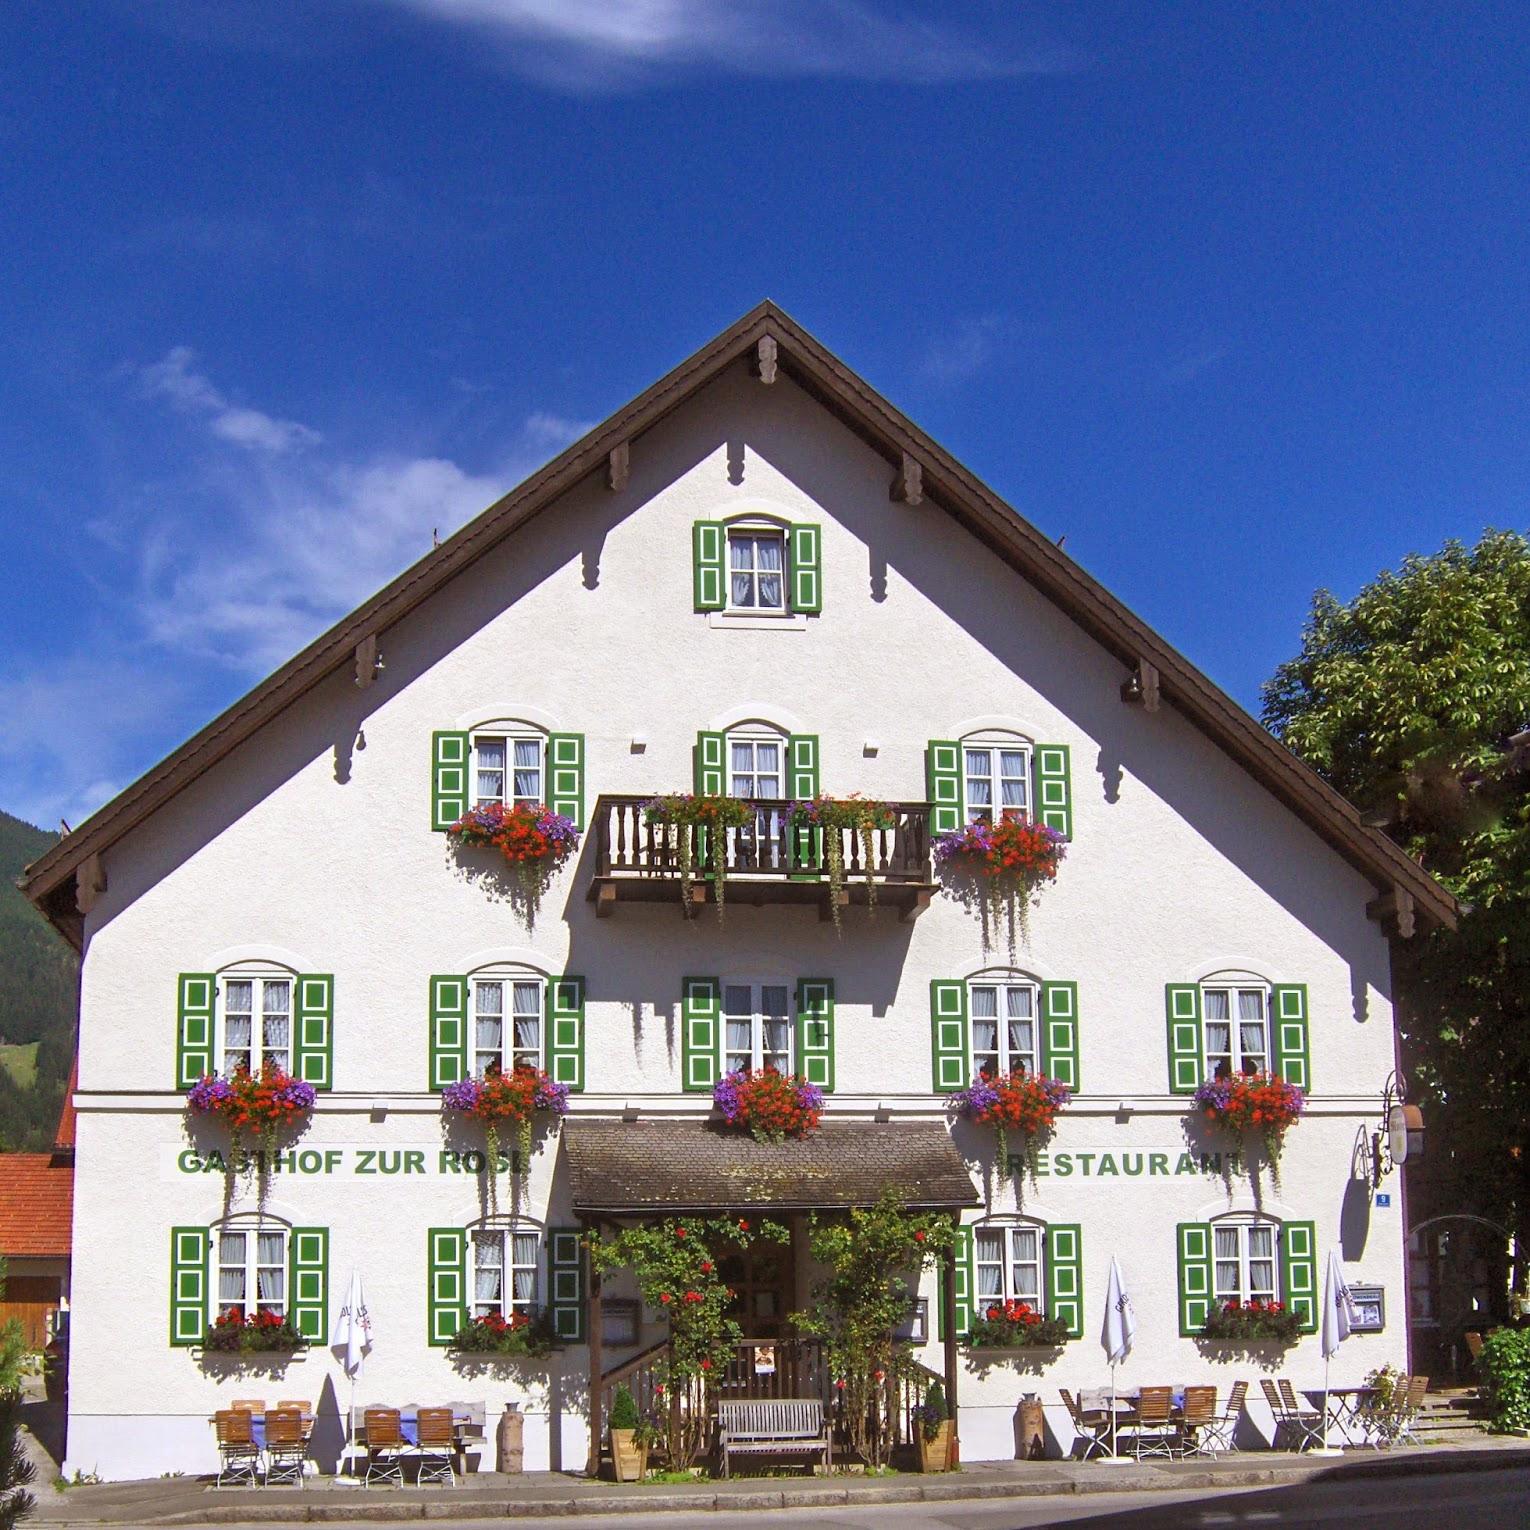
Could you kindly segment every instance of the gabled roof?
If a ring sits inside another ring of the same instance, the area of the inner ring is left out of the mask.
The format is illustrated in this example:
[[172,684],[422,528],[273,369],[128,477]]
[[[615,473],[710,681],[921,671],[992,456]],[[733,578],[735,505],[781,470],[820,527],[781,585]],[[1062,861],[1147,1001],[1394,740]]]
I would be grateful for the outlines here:
[[67,1256],[71,1249],[73,1174],[72,1161],[43,1153],[0,1153],[0,1257],[44,1257]]
[[753,365],[766,377],[784,373],[893,465],[897,483],[912,484],[932,513],[947,513],[1048,597],[1133,672],[1157,683],[1160,700],[1179,711],[1372,882],[1379,893],[1373,912],[1394,917],[1399,934],[1411,933],[1413,910],[1431,923],[1455,924],[1456,899],[1379,830],[1365,825],[1355,809],[1109,592],[775,305],[767,302],[755,308],[390,583],[54,846],[25,872],[20,887],[74,943],[82,939],[74,888],[78,871],[112,844],[334,671],[355,664],[358,646],[374,639],[584,478],[612,467],[611,453],[639,439],[729,367]]

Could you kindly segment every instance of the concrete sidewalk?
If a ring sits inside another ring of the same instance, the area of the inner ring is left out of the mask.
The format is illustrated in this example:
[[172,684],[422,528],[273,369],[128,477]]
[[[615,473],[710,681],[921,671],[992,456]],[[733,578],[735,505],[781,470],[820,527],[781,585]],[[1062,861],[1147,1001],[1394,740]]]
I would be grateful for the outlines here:
[[365,1489],[312,1478],[305,1488],[216,1490],[205,1479],[178,1478],[76,1487],[59,1493],[40,1481],[35,1523],[59,1530],[76,1526],[374,1522],[605,1515],[636,1511],[674,1513],[812,1507],[1197,1489],[1214,1492],[1316,1479],[1403,1478],[1416,1475],[1530,1466],[1530,1441],[1483,1436],[1468,1444],[1409,1447],[1384,1453],[1351,1451],[1342,1458],[1316,1459],[1275,1452],[1242,1453],[1213,1462],[1158,1462],[1122,1466],[1066,1461],[978,1463],[952,1474],[883,1476],[759,1476],[684,1484],[616,1484],[556,1473],[476,1474],[452,1489]]

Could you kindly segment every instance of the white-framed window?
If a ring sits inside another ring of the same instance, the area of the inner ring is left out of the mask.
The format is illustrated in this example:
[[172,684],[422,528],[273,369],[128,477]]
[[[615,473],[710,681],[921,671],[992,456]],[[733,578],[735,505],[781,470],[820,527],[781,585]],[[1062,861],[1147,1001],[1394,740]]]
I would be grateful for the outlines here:
[[1256,980],[1214,980],[1202,984],[1202,1010],[1205,1044],[1206,1069],[1209,1076],[1244,1074],[1269,1071],[1270,1061],[1269,985]]
[[771,1067],[784,1074],[791,1074],[793,1019],[790,1002],[791,987],[787,983],[725,981],[723,985],[724,1071]]
[[1045,1312],[1043,1271],[1044,1251],[1043,1227],[1035,1223],[1014,1222],[980,1224],[973,1229],[973,1262],[976,1308],[981,1313],[992,1303],[1013,1300],[1026,1302],[1038,1313]]
[[221,1067],[226,1076],[242,1069],[256,1075],[269,1062],[290,1072],[292,1065],[292,1017],[294,978],[290,973],[235,970],[220,974],[221,1016]]
[[969,982],[969,1019],[974,1077],[983,1074],[1001,1078],[1018,1071],[1033,1075],[1041,1074],[1039,1032],[1039,992],[1036,984],[1025,978],[976,978]]
[[472,1070],[478,1077],[495,1070],[509,1073],[516,1065],[543,1066],[545,979],[536,974],[491,971],[471,976],[472,1004]]
[[783,613],[787,612],[786,565],[787,536],[783,529],[769,526],[735,525],[727,529],[728,565],[728,610]]
[[214,1228],[215,1291],[215,1316],[236,1310],[247,1319],[259,1312],[287,1313],[288,1228],[268,1221],[225,1223]]
[[[732,730],[727,735],[727,794],[748,801],[780,801],[787,797],[787,737],[762,723],[751,727]],[[780,809],[759,809],[753,825],[728,831],[732,837],[732,864],[740,870],[777,868],[786,854],[786,816]]]
[[1221,1219],[1213,1223],[1213,1295],[1218,1303],[1236,1300],[1245,1303],[1258,1299],[1267,1302],[1277,1299],[1280,1291],[1279,1268],[1279,1224],[1266,1219],[1247,1217]]
[[543,804],[545,800],[546,740],[542,734],[489,728],[472,734],[472,798],[475,808],[499,803],[509,806]]
[[999,735],[979,735],[962,740],[964,797],[968,822],[991,821],[1004,816],[1030,816],[1033,799],[1030,744],[1018,737]]
[[535,1227],[512,1225],[474,1228],[471,1233],[473,1270],[472,1317],[479,1318],[496,1314],[507,1319],[518,1313],[529,1318],[537,1312],[541,1303],[541,1233]]

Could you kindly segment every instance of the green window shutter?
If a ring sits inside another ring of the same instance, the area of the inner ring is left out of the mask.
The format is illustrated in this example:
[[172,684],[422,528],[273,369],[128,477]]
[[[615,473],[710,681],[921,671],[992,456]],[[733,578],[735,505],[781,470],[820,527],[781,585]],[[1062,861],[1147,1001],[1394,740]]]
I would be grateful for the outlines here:
[[554,1333],[561,1340],[573,1343],[583,1342],[585,1338],[586,1279],[584,1250],[581,1230],[577,1227],[549,1227],[547,1233],[549,1293],[549,1309]]
[[548,1031],[547,1068],[554,1082],[566,1084],[574,1094],[584,1090],[585,979],[576,975],[549,980],[546,990],[546,1015]]
[[[962,1226],[957,1229],[955,1248],[955,1314],[958,1339],[965,1339],[969,1333],[972,1315],[973,1269],[973,1232],[971,1227]],[[943,1342],[946,1337],[945,1267],[943,1261],[939,1268],[937,1286],[937,1338]]]
[[178,978],[177,1089],[189,1089],[204,1075],[214,1072],[214,1009],[216,990],[216,974],[182,973]]
[[1297,1313],[1304,1333],[1316,1332],[1318,1324],[1317,1261],[1314,1223],[1310,1221],[1284,1223],[1281,1231],[1282,1253],[1282,1299],[1287,1309]]
[[[819,790],[819,738],[815,735],[790,735],[787,742],[786,794],[792,800],[806,800],[816,796]],[[789,830],[793,866],[792,877],[799,880],[818,880],[821,876],[824,863],[823,830],[803,827]]]
[[554,812],[569,817],[578,829],[584,829],[584,785],[585,735],[577,733],[550,733],[547,742],[547,766],[549,785],[547,804]]
[[931,832],[939,834],[959,830],[964,823],[962,763],[961,745],[954,741],[930,741],[926,753],[926,772],[927,796],[933,807]]
[[1211,1226],[1203,1223],[1184,1223],[1177,1226],[1179,1326],[1181,1336],[1193,1337],[1200,1334],[1204,1328],[1212,1302]]
[[821,541],[821,526],[814,524],[795,524],[790,528],[791,590],[791,608],[800,613],[819,613],[822,608]]
[[1166,988],[1166,1017],[1168,1044],[1170,1092],[1177,1094],[1192,1094],[1202,1081],[1204,1067],[1201,994],[1198,985],[1168,984]]
[[333,975],[300,975],[296,980],[297,995],[294,1016],[295,1041],[293,1051],[294,1071],[297,1077],[309,1083],[319,1092],[332,1089],[333,1011]]
[[1083,1311],[1081,1229],[1079,1224],[1057,1224],[1046,1227],[1046,1242],[1047,1315],[1067,1323],[1070,1338],[1082,1338],[1084,1315]]
[[1311,1087],[1308,987],[1304,983],[1272,986],[1273,1037],[1276,1069],[1281,1079],[1306,1091]]
[[1079,1087],[1078,986],[1075,981],[1048,981],[1041,985],[1042,1028],[1041,1063],[1043,1072],[1076,1092]]
[[170,1344],[175,1347],[188,1347],[202,1344],[209,1322],[208,1296],[211,1237],[206,1226],[188,1227],[171,1228],[170,1313]]
[[831,1093],[834,1088],[834,984],[832,979],[802,978],[797,985],[796,1008],[797,1071],[806,1082]]
[[687,1092],[710,1093],[719,1076],[719,1036],[721,1004],[720,980],[715,977],[687,977],[682,980],[682,1089]]
[[328,1265],[329,1231],[328,1227],[292,1227],[289,1239],[289,1301],[288,1314],[297,1330],[312,1344],[324,1345],[328,1337]]
[[469,984],[465,976],[437,975],[430,978],[430,1050],[429,1087],[437,1093],[450,1084],[459,1082],[467,1076],[467,1016]]
[[1042,824],[1057,831],[1068,839],[1072,838],[1072,814],[1069,745],[1035,745],[1032,756],[1037,817]]
[[932,1068],[934,1093],[954,1093],[966,1087],[969,1081],[967,984],[959,981],[931,980]]
[[699,732],[693,758],[694,766],[694,790],[697,795],[720,795],[726,792],[726,737],[724,733]]
[[427,1233],[427,1324],[428,1344],[434,1347],[448,1347],[468,1322],[468,1276],[467,1259],[468,1237],[465,1229],[453,1228],[430,1228]]
[[699,521],[693,524],[693,564],[694,608],[698,611],[722,610],[726,603],[725,563],[726,541],[723,522]]
[[467,812],[469,804],[468,782],[470,755],[468,732],[463,731],[437,731],[432,734],[433,783],[432,788],[432,830],[443,833]]

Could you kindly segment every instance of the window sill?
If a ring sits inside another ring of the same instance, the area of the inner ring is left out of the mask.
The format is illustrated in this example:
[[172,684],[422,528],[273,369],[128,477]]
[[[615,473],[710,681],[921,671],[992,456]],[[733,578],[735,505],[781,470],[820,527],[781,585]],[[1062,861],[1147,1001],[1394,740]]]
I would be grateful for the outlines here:
[[806,614],[797,612],[765,613],[760,612],[724,610],[708,612],[710,626],[717,629],[764,630],[805,630],[807,623]]

